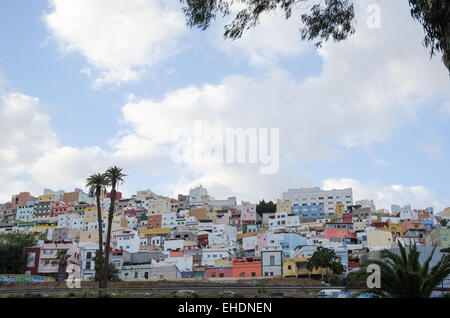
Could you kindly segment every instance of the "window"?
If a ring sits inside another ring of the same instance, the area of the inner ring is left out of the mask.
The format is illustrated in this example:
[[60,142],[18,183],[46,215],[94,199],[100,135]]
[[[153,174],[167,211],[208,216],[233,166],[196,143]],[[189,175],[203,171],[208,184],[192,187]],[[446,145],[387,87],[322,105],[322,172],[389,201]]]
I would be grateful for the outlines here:
[[35,263],[35,258],[36,254],[34,251],[33,253],[29,253],[28,255],[28,259],[27,266],[29,267],[33,267]]
[[271,266],[275,265],[275,256],[270,256],[270,264]]

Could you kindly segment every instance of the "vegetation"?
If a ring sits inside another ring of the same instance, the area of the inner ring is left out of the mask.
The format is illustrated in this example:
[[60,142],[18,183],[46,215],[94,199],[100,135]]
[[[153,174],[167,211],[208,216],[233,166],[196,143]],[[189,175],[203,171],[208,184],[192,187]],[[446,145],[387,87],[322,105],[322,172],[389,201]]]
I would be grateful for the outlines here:
[[67,249],[60,249],[62,250],[58,250],[57,254],[58,266],[58,281],[64,281],[66,277],[66,271],[68,260],[69,259],[71,255],[69,254]]
[[256,207],[256,211],[258,214],[271,213],[275,212],[276,210],[276,204],[271,201],[270,201],[266,203],[265,200],[263,200],[259,202]]
[[[226,0],[179,0],[183,5],[183,11],[187,18],[187,24],[191,27],[197,27],[204,31],[218,15],[225,17],[232,13],[230,7],[235,2],[239,2],[242,8],[237,13],[231,23],[225,25],[224,37],[234,40],[241,37],[244,32],[258,25],[260,18],[263,13],[279,10],[283,11],[286,19],[291,18],[292,10],[301,7],[302,14],[300,19],[303,25],[300,29],[300,36],[302,40],[315,41],[316,48],[320,46],[331,38],[336,42],[344,40],[355,32],[354,25],[355,21],[354,4],[355,0],[326,0],[313,4],[313,0],[242,0],[238,1]],[[431,58],[437,51],[443,53],[443,64],[450,70],[450,0],[409,0],[411,16],[422,25],[425,33],[423,44],[430,49]]]
[[440,225],[443,227],[447,227],[449,221],[447,220],[449,219],[441,219],[440,221]]
[[355,297],[363,293],[368,293],[375,297],[392,298],[426,298],[430,297],[434,289],[440,286],[441,282],[450,274],[450,256],[448,253],[431,268],[429,267],[436,247],[422,265],[419,259],[420,254],[415,244],[409,247],[409,254],[400,242],[399,244],[400,256],[389,250],[384,250],[380,252],[380,260],[368,260],[363,263],[358,271],[349,274],[349,282],[351,287],[358,286],[366,286],[367,279],[371,272],[367,273],[367,269],[369,265],[374,264],[378,265],[380,269],[380,288],[370,288],[360,291],[353,296]]
[[106,187],[108,184],[107,179],[105,174],[96,173],[98,174],[91,175],[86,181],[86,185],[89,189],[89,195],[92,197],[96,196],[97,206],[98,234],[99,246],[96,254],[98,262],[96,260],[96,274],[99,278],[99,288],[102,288],[103,284],[103,269],[102,271],[103,265],[102,260],[103,262],[103,230],[100,197],[106,193]]
[[258,283],[257,282],[256,287],[260,287],[260,289],[258,291],[259,294],[266,294],[267,292],[266,288],[265,290],[264,287],[264,283]]
[[344,271],[344,268],[340,261],[338,257],[333,250],[319,246],[307,263],[306,266],[309,271],[317,270],[318,269],[322,269],[326,271],[327,279],[328,283],[332,283],[331,282],[335,275],[340,274]]
[[26,233],[18,232],[16,233],[10,233],[1,237],[0,238],[0,273],[5,274],[24,274],[25,254],[25,249],[36,245],[40,234],[34,233]]
[[[106,243],[105,250],[105,256],[103,268],[109,268],[109,261],[111,238],[112,222],[114,214],[115,206],[116,193],[116,189],[118,185],[123,183],[125,175],[122,169],[115,166],[108,169],[105,174],[107,183],[111,188],[110,196],[111,202],[109,211],[108,216],[108,223]],[[108,275],[103,275],[103,288],[107,288],[108,279]]]

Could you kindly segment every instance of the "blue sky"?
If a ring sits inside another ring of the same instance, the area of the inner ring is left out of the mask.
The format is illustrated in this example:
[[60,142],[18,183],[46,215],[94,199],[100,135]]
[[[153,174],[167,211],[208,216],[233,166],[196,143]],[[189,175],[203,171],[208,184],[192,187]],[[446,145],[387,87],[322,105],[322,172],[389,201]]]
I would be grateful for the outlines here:
[[[0,88],[3,99],[1,107],[14,110],[20,97],[4,99],[14,93],[40,100],[36,103],[27,102],[26,111],[16,116],[13,128],[0,132],[13,138],[0,140],[2,148],[9,149],[0,159],[4,169],[0,201],[5,201],[17,191],[30,191],[37,195],[46,187],[70,189],[82,185],[85,176],[112,163],[126,167],[130,175],[124,189],[127,194],[149,188],[170,195],[188,191],[189,187],[202,183],[218,198],[236,194],[239,200],[277,199],[287,188],[304,186],[353,187],[356,199],[374,199],[378,206],[388,208],[390,203],[407,204],[422,208],[432,205],[439,209],[450,204],[449,161],[450,80],[439,56],[429,60],[427,50],[420,45],[423,33],[419,25],[410,19],[407,6],[380,0],[382,25],[381,29],[371,30],[360,24],[354,37],[345,43],[330,43],[320,51],[299,40],[297,20],[286,21],[275,15],[263,20],[259,27],[233,42],[222,39],[223,21],[218,21],[206,32],[187,28],[177,2],[149,1],[149,7],[132,0],[126,5],[117,1],[18,0],[0,2],[0,76],[4,83]],[[150,127],[157,126],[171,131],[182,125],[191,126],[194,119],[214,122],[220,127],[276,127],[280,129],[280,173],[263,177],[251,166],[181,166],[169,161],[165,152],[171,140]],[[155,21],[154,11],[158,17],[163,12],[168,16]],[[366,12],[360,10],[359,21],[364,21]],[[129,39],[133,39],[129,47],[119,48]],[[105,27],[93,28],[92,20]],[[38,119],[27,122],[31,113]],[[222,105],[217,111],[212,109],[215,104]],[[361,0],[362,8],[370,2]],[[22,125],[32,128],[23,132]],[[121,24],[132,21],[129,27]],[[331,118],[322,121],[329,113]]]

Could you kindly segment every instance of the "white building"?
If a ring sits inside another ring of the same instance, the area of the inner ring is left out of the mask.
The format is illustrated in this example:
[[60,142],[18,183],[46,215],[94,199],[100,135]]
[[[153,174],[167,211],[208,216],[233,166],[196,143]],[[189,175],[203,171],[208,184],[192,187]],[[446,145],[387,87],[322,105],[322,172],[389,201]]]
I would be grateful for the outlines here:
[[79,243],[78,246],[80,248],[81,260],[81,267],[80,271],[81,279],[93,279],[95,276],[95,262],[94,258],[98,249],[98,244],[91,242],[85,242],[83,243]]
[[255,234],[255,236],[245,237],[242,240],[242,247],[244,251],[256,250],[258,246],[258,238]]
[[58,215],[58,223],[57,228],[65,228],[79,230],[79,231],[83,230],[83,216],[82,218],[79,214],[73,213],[64,213]]
[[263,250],[261,253],[261,259],[262,265],[261,270],[263,276],[283,276],[283,253],[281,249],[273,250]]
[[137,232],[136,231],[128,230],[122,230],[120,234],[117,235],[117,248],[126,251],[130,253],[135,253],[139,251],[140,250],[141,240]]
[[198,221],[196,217],[194,216],[190,216],[186,218],[185,222],[185,226],[188,227],[194,227],[198,226]]
[[163,236],[152,236],[150,239],[150,244],[156,246],[163,247],[164,245],[165,240]]
[[189,194],[190,205],[196,205],[201,204],[207,200],[203,200],[208,196],[207,189],[199,185],[200,186],[190,189]]
[[183,251],[184,247],[184,240],[168,240],[164,241],[164,251]]
[[399,216],[401,220],[418,220],[418,216],[417,212],[412,211],[410,205],[406,205],[402,207],[394,204],[395,205],[391,205],[391,213],[395,215],[399,213],[400,214]]
[[227,208],[225,207],[232,208],[237,208],[237,204],[236,197],[228,197],[227,199],[221,200],[210,199],[208,202],[208,206],[212,207],[213,209],[216,208]]
[[355,202],[355,205],[361,205],[362,207],[366,207],[370,208],[371,213],[376,211],[376,207],[373,201],[374,200],[369,200],[365,199],[363,200],[359,200]]
[[212,231],[208,236],[209,246],[220,245],[224,245],[228,247],[235,247],[237,244],[237,232],[235,227],[225,224],[213,224]]
[[176,228],[177,224],[177,212],[167,212],[162,214],[162,223],[161,227],[164,228]]
[[232,256],[230,252],[227,248],[206,248],[202,250],[202,256],[201,265],[204,266],[214,266],[214,261],[222,259],[230,259]]
[[298,215],[290,215],[286,212],[279,212],[272,216],[274,217],[269,218],[269,231],[284,230],[296,228],[300,226],[300,216]]
[[111,204],[111,200],[112,199],[104,197],[106,198],[103,198],[100,202],[101,207],[103,210],[104,211],[109,211]]
[[180,272],[191,272],[193,269],[193,257],[191,256],[182,256],[180,257],[169,257],[161,261],[157,262],[155,261],[157,260],[152,260],[152,266],[160,267],[164,267],[174,265],[177,267]]
[[336,206],[337,203],[343,204],[345,209],[347,210],[348,206],[353,205],[353,196],[351,188],[336,190],[337,189],[327,190],[321,190],[318,186],[313,188],[288,189],[288,191],[284,192],[282,196],[284,201],[288,201],[292,203],[292,205],[304,206],[313,205],[324,205],[324,212],[327,214],[335,214]]

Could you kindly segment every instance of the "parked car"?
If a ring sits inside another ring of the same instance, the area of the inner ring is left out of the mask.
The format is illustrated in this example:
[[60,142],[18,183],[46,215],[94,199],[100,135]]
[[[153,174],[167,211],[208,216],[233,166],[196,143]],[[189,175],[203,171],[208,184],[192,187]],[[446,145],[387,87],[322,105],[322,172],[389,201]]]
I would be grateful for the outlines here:
[[329,289],[327,290],[322,290],[318,293],[317,293],[315,297],[318,298],[345,298],[345,297],[344,293],[340,290],[336,289]]

